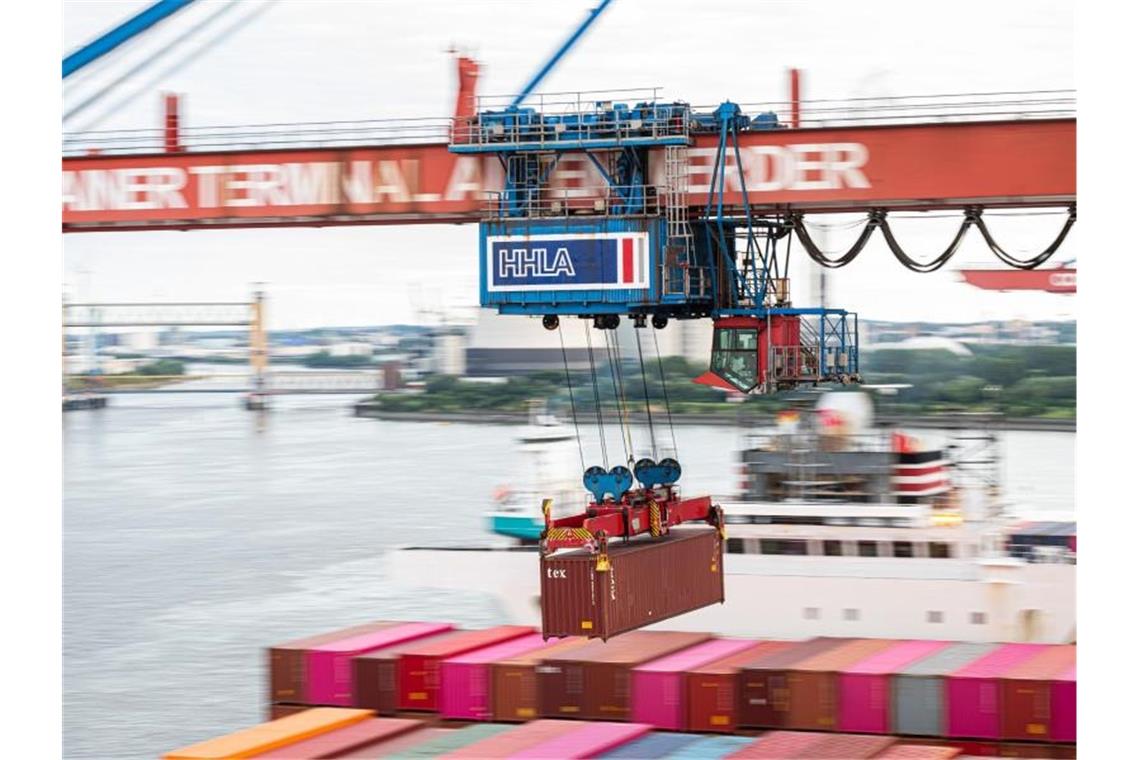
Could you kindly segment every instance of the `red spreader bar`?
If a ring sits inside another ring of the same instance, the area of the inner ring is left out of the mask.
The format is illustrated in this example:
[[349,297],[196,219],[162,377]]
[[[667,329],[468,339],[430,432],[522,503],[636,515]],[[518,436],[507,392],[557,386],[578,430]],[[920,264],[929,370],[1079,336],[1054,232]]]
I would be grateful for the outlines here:
[[670,486],[634,490],[627,493],[619,500],[590,504],[582,514],[552,520],[550,515],[551,501],[546,499],[543,504],[545,527],[541,539],[541,549],[544,555],[563,548],[585,549],[604,555],[607,542],[619,538],[625,539],[647,533],[654,537],[667,534],[671,526],[687,522],[703,521],[718,528],[724,534],[723,512],[719,506],[714,506],[710,496],[680,499]]

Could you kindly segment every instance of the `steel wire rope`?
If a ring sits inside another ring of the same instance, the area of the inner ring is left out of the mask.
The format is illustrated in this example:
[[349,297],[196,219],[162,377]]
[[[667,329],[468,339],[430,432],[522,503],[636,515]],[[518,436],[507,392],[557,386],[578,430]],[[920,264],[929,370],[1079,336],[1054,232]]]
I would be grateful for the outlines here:
[[619,432],[626,457],[626,462],[632,467],[633,458],[632,453],[633,447],[631,430],[624,390],[624,381],[621,374],[620,361],[620,350],[618,346],[616,329],[604,333],[611,379],[613,383],[615,403],[618,412]]
[[584,472],[586,468],[582,440],[577,417],[569,366],[561,324],[559,324],[558,331],[563,362],[575,435],[582,471]]
[[1025,260],[1019,260],[1004,250],[993,238],[986,224],[982,218],[982,208],[974,209],[975,218],[974,222],[991,250],[1003,263],[1015,268],[1025,270],[1034,269],[1049,259],[1059,248],[1066,238],[1076,220],[1076,209],[1075,205],[1069,208],[1068,216],[1055,240],[1040,253]]
[[595,404],[595,414],[599,431],[599,440],[604,469],[609,470],[608,456],[597,376],[589,324],[584,321],[583,324],[585,329],[591,379]]
[[679,451],[677,446],[673,421],[662,362],[656,332],[653,333],[655,351],[657,360],[663,395],[673,449],[673,454],[675,459],[680,460]]
[[658,462],[658,452],[652,414],[644,361],[640,330],[635,327],[634,333],[636,338],[640,372],[643,388],[651,450],[654,461]]

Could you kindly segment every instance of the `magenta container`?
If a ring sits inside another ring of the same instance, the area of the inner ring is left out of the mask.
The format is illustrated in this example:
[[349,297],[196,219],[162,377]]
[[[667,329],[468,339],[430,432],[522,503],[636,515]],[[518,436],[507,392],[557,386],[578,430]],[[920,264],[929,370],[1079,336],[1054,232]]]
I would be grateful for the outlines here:
[[546,741],[509,756],[511,758],[527,758],[533,760],[571,760],[581,758],[591,758],[641,737],[648,733],[652,727],[648,725],[635,723],[596,722],[584,724],[581,728]]
[[512,658],[559,643],[558,638],[545,643],[542,634],[537,633],[475,650],[443,661],[440,666],[440,683],[439,702],[440,712],[443,717],[464,720],[489,720],[491,716],[490,692],[491,684],[490,665],[495,662]]
[[1045,644],[1007,644],[947,676],[945,682],[947,709],[947,735],[951,737],[990,739],[1000,739],[1000,689],[998,680],[1001,675],[1015,666],[1048,648]]
[[890,734],[891,679],[896,671],[949,645],[949,642],[915,640],[901,642],[838,673],[838,730],[849,732]]
[[1076,742],[1077,701],[1076,666],[1057,677],[1051,687],[1050,704],[1050,718],[1051,734],[1048,739],[1057,742]]
[[685,679],[688,671],[756,645],[757,641],[751,640],[726,638],[707,641],[652,661],[633,669],[631,679],[631,708],[630,719],[635,722],[650,724],[654,727],[673,730],[683,730],[688,722]]
[[352,658],[361,654],[453,629],[452,624],[418,623],[402,624],[328,643],[309,649],[306,655],[307,704],[352,707],[353,677]]

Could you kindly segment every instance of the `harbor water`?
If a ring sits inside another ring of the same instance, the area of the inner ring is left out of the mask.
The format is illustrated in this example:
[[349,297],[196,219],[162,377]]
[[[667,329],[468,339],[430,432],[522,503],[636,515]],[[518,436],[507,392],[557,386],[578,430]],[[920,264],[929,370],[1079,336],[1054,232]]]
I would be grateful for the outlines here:
[[[471,626],[503,622],[489,597],[443,592],[425,596],[396,588],[384,574],[383,553],[396,545],[486,542],[482,516],[496,487],[525,479],[522,455],[513,448],[518,426],[380,421],[352,417],[347,396],[275,399],[268,413],[247,413],[232,395],[141,395],[114,397],[107,409],[64,414],[64,745],[67,758],[143,758],[265,719],[264,647],[275,642],[376,618],[444,619]],[[1074,516],[1073,434],[1045,432],[1002,432],[1006,492],[1028,518],[1065,519]],[[684,491],[731,495],[739,478],[736,455],[743,438],[735,428],[686,426],[675,430]],[[601,463],[596,438],[583,429],[585,464]],[[609,448],[612,465],[623,457],[615,430]]]

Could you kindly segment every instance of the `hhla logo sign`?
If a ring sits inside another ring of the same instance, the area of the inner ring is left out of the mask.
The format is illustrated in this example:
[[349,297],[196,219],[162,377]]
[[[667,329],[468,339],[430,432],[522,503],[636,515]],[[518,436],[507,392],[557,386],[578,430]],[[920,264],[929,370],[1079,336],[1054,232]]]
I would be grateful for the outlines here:
[[567,248],[561,247],[550,253],[548,248],[512,248],[501,251],[499,258],[499,278],[504,279],[510,278],[575,276],[575,271]]

